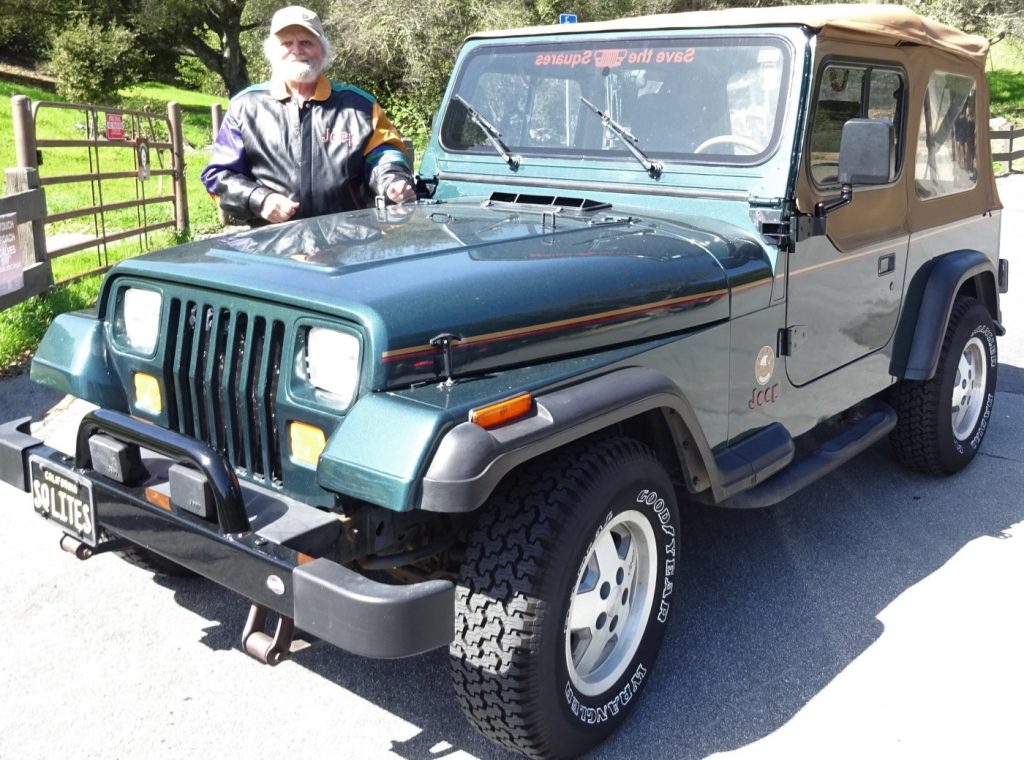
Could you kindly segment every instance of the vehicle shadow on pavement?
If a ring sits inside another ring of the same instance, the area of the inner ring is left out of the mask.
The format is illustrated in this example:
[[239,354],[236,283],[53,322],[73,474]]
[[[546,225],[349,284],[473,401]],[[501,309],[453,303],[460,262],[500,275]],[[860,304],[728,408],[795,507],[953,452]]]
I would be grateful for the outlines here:
[[967,499],[965,482],[984,483],[1006,471],[1005,446],[992,445],[1009,438],[1011,422],[1000,418],[998,405],[988,442],[969,470],[949,479],[908,472],[891,458],[887,443],[880,444],[830,476],[774,508],[744,512],[696,506],[686,511],[683,521],[689,560],[681,563],[675,621],[666,638],[655,679],[628,728],[593,753],[591,757],[660,757],[670,745],[672,758],[697,758],[742,747],[770,734],[783,725],[884,633],[877,615],[905,591],[946,564],[966,543],[983,536],[1005,536],[1007,529],[1024,519],[1024,506],[1018,498]]
[[1002,393],[1024,394],[1024,368],[1019,367],[1003,363],[1000,363],[998,368],[997,387],[997,392]]
[[[998,536],[1024,518],[1024,506],[1019,499],[972,499],[968,510],[962,495],[974,483],[1000,476],[1017,421],[1000,413],[1012,406],[1004,401],[998,408],[984,450],[967,471],[950,479],[910,473],[893,462],[885,442],[775,508],[739,512],[691,504],[683,510],[680,562],[677,567],[672,620],[653,680],[624,728],[587,756],[591,758],[649,757],[696,758],[743,747],[779,729],[884,633],[877,616],[898,596],[948,562],[967,543],[982,536]],[[298,653],[294,662],[422,729],[413,739],[392,742],[391,752],[409,760],[440,758],[459,750],[481,758],[514,758],[476,734],[462,716],[448,685],[447,652],[440,650],[407,660],[368,660],[323,645]],[[206,630],[204,642],[216,651],[237,648],[247,609],[243,600],[209,583],[157,579],[175,592],[177,602],[216,623]],[[1024,391],[1024,369],[1001,365],[1000,394]]]
[[48,388],[31,381],[28,372],[23,373],[0,381],[0,420],[5,421],[30,415],[34,422],[43,419],[51,410],[60,405],[65,397],[64,393]]

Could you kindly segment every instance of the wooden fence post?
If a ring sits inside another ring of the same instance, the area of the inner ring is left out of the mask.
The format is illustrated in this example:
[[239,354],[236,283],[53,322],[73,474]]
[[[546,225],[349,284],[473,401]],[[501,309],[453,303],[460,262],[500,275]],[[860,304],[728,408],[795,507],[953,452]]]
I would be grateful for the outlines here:
[[[222,125],[223,117],[223,111],[220,103],[212,103],[211,108],[212,134],[212,139],[215,141]],[[218,215],[221,226],[227,226],[229,220],[226,212],[220,207],[218,202]]]
[[17,166],[22,167],[38,168],[38,156],[35,135],[34,122],[31,107],[31,101],[26,95],[15,95],[11,98],[13,126],[13,133]]
[[174,170],[174,198],[176,229],[179,233],[184,233],[189,227],[189,213],[188,209],[181,115],[181,109],[179,103],[171,101],[167,106],[167,110],[170,135],[172,146],[172,166]]

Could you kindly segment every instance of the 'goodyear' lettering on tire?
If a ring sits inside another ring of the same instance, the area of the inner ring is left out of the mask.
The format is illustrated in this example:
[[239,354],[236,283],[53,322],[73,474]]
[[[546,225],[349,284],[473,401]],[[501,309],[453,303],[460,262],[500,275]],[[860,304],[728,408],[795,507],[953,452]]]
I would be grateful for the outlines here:
[[661,596],[657,617],[658,623],[665,623],[669,614],[670,604],[668,598],[673,593],[673,583],[671,579],[674,575],[676,557],[675,528],[671,523],[671,516],[663,498],[659,497],[656,491],[644,489],[638,494],[636,502],[651,506],[658,518],[662,532],[671,537],[665,548],[665,581]]

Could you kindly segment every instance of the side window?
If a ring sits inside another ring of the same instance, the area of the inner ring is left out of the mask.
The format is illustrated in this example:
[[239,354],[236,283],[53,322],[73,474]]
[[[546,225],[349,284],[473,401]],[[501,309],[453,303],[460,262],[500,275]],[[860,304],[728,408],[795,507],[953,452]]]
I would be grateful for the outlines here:
[[915,180],[918,197],[924,199],[957,193],[975,187],[977,178],[976,133],[976,87],[973,78],[939,71],[931,75],[925,97],[917,147]]
[[848,120],[855,118],[886,119],[895,127],[897,152],[892,178],[897,177],[902,161],[902,148],[901,131],[905,88],[902,74],[896,70],[863,65],[843,64],[830,64],[823,69],[813,111],[810,141],[810,172],[814,183],[819,186],[838,185],[838,162],[842,128]]

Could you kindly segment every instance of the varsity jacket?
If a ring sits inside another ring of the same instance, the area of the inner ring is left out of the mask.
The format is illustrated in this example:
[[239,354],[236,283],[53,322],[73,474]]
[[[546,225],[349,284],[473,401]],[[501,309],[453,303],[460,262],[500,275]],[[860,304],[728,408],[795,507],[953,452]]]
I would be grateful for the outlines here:
[[321,75],[311,99],[299,107],[282,82],[256,84],[233,97],[213,147],[211,160],[200,176],[207,191],[219,198],[220,206],[234,218],[259,224],[261,203],[274,191],[300,203],[294,219],[365,207],[371,195],[382,195],[391,183],[403,179],[413,184],[412,174],[399,134],[374,98],[356,87],[331,82]]

